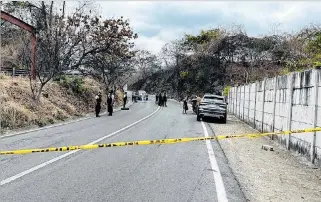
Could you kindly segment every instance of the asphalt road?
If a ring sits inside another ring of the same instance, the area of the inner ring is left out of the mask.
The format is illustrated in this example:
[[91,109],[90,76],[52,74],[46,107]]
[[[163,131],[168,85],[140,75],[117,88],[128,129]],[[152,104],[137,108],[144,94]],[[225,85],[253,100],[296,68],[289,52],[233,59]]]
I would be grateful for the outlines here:
[[[152,145],[109,148],[81,151],[44,153],[38,153],[26,155],[0,156],[0,201],[138,201],[245,201],[244,197],[221,149],[216,141],[160,145]],[[108,143],[112,142],[200,136],[213,135],[213,133],[206,123],[197,122],[194,114],[183,114],[180,106],[174,102],[168,102],[168,107],[160,108],[152,101],[135,103],[128,111],[117,112],[111,117],[103,116],[61,126],[0,139],[0,150],[9,150],[30,148],[62,146],[95,143]]]

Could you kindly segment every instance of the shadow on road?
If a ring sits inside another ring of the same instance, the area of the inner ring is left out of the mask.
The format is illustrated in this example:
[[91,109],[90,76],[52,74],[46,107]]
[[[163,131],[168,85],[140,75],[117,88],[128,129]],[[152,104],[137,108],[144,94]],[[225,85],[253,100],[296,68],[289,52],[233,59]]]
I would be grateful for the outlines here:
[[215,118],[203,118],[202,121],[209,123],[221,124],[225,124],[226,123],[222,123],[219,119]]
[[194,113],[190,112],[186,112],[188,113],[184,115],[194,115],[196,118],[196,114],[193,112]]

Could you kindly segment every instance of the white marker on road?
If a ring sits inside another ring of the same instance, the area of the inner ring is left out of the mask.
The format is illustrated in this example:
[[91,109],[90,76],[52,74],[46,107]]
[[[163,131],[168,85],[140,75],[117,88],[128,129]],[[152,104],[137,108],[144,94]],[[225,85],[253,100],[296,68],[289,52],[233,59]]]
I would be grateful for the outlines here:
[[[209,141],[211,140],[206,140],[206,143],[208,151],[210,162],[213,172],[214,179],[215,183],[217,196],[218,202],[225,202],[229,201],[227,199],[225,187],[223,182],[220,170],[218,165],[216,159],[211,142]],[[206,127],[204,123],[205,122],[201,122],[204,132],[205,137],[209,137],[209,135]]]
[[[81,150],[75,150],[73,151],[72,151],[62,155],[50,160],[38,165],[20,173],[1,181],[0,184],[0,186],[2,186],[15,180],[20,178],[37,170],[53,163],[66,157],[79,151]],[[160,107],[158,107],[156,111],[155,111],[149,115],[127,126],[112,133],[94,141],[90,143],[87,143],[90,145],[95,144],[105,139],[115,135],[137,124],[147,119],[152,116],[160,110]]]

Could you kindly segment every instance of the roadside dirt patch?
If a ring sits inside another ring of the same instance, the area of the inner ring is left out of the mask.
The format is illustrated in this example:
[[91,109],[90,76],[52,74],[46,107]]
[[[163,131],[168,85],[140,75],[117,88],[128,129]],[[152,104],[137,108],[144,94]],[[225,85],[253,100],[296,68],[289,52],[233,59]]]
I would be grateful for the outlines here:
[[[306,160],[286,150],[276,142],[264,137],[260,138],[242,138],[221,140],[220,144],[224,152],[235,175],[240,183],[242,189],[248,201],[259,202],[273,201],[274,202],[287,201],[300,202],[298,201],[315,202],[320,202],[321,198],[321,169],[312,165]],[[233,116],[229,115],[227,124],[210,124],[216,135],[226,135],[252,133],[258,133],[253,129]],[[261,149],[262,145],[272,145],[275,151],[268,151]]]

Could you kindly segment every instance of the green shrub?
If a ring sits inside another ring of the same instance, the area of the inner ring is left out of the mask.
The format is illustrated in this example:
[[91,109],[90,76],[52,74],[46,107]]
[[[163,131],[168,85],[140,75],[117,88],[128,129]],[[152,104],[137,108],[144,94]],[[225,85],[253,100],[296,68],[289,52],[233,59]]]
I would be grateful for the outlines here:
[[180,73],[180,77],[185,79],[186,78],[189,76],[189,72],[185,71],[181,71]]
[[224,96],[228,96],[229,91],[231,87],[230,86],[226,86],[224,89]]
[[321,62],[317,62],[319,61],[315,62],[314,63],[313,67],[315,68],[316,67],[320,67],[321,66]]
[[72,76],[65,75],[61,75],[55,79],[60,85],[68,89],[70,89],[74,92],[78,94],[83,93],[85,90],[83,86],[84,82],[82,77]]

